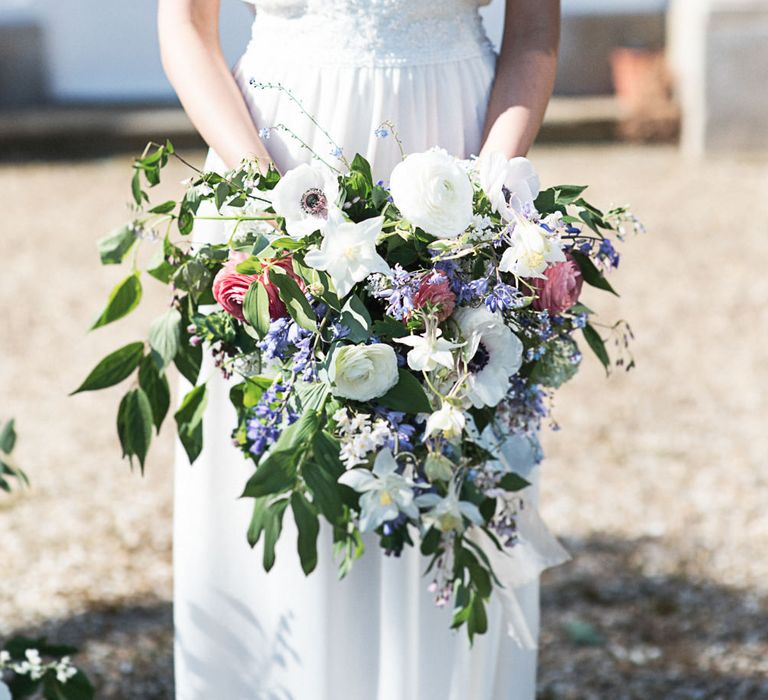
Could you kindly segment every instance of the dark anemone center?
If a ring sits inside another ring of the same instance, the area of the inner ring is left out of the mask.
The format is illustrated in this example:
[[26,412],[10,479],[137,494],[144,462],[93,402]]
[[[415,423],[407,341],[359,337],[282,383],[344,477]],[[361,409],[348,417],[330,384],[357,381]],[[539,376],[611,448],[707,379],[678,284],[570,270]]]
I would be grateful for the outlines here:
[[311,188],[304,193],[301,200],[302,209],[308,214],[315,216],[323,216],[327,215],[327,199],[323,191],[317,188]]
[[469,371],[473,373],[477,373],[484,369],[488,363],[490,358],[490,354],[484,344],[480,343],[475,353],[470,361],[469,360],[468,367]]

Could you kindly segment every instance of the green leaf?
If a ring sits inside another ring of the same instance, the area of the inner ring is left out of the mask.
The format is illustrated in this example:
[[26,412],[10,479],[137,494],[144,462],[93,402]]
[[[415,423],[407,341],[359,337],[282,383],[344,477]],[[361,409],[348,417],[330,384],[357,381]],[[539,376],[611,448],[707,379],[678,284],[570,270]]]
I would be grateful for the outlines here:
[[306,410],[296,422],[286,428],[280,436],[272,449],[271,453],[292,451],[298,448],[303,448],[309,445],[318,431],[320,423],[320,415],[316,411]]
[[190,335],[185,331],[188,324],[188,319],[185,315],[182,320],[181,338],[177,354],[174,359],[174,364],[185,379],[192,385],[196,384],[199,376],[203,357],[203,350],[202,345],[197,345],[193,346],[189,341]]
[[263,565],[265,570],[269,572],[273,566],[275,561],[275,547],[282,531],[282,522],[284,513],[289,503],[289,499],[283,499],[274,503],[270,509],[270,515],[265,524],[265,535],[263,557]]
[[340,446],[338,441],[329,433],[325,431],[320,431],[315,434],[312,443],[314,459],[321,468],[332,477],[335,483],[338,478],[345,470],[344,466],[340,459]]
[[473,639],[474,634],[483,634],[487,632],[488,627],[487,616],[483,599],[480,595],[474,594],[471,605],[470,614],[467,623],[470,640]]
[[142,358],[144,351],[144,342],[134,342],[122,347],[102,359],[90,373],[79,387],[70,394],[71,395],[81,392],[97,390],[112,386],[124,380],[135,370]]
[[175,414],[179,438],[188,456],[190,463],[194,463],[202,450],[203,442],[203,419],[207,401],[207,393],[206,384],[195,387],[185,395],[181,405]]
[[257,257],[253,255],[235,266],[236,271],[242,274],[252,275],[261,274],[263,267],[261,262]]
[[603,340],[602,339],[599,334],[591,324],[587,324],[582,330],[585,339],[590,347],[603,365],[607,372],[610,365],[610,359]]
[[47,700],[92,700],[95,696],[95,691],[88,678],[79,668],[76,673],[64,683],[60,682],[51,671],[45,676],[44,687],[44,698]]
[[297,547],[302,568],[306,576],[315,569],[318,560],[317,545],[317,540],[319,532],[319,525],[318,518],[312,506],[300,492],[293,492],[291,499],[291,505],[298,532],[298,538]]
[[260,338],[264,337],[268,331],[271,319],[269,313],[269,298],[264,285],[255,280],[249,287],[244,299],[243,308],[243,314],[246,321],[250,323]]
[[293,452],[269,452],[262,460],[255,471],[246,484],[241,497],[246,498],[256,498],[275,495],[292,489],[296,481],[299,456]]
[[609,292],[619,296],[601,272],[599,271],[590,258],[579,251],[573,250],[571,254],[576,262],[581,272],[584,281],[595,287]]
[[350,171],[360,173],[363,177],[368,187],[372,188],[374,184],[371,167],[367,160],[359,154],[356,154],[350,165]]
[[134,456],[138,459],[143,473],[145,459],[150,445],[152,434],[152,410],[148,399],[145,393],[140,387],[129,391],[122,399],[118,409],[117,428],[124,456],[128,456],[132,465]]
[[279,272],[277,267],[269,269],[269,279],[278,289],[280,298],[285,305],[288,312],[298,325],[305,329],[313,332],[317,332],[316,316],[298,284],[293,278],[284,272]]
[[170,406],[170,393],[169,384],[165,374],[159,371],[151,357],[147,356],[142,360],[138,373],[139,384],[147,396],[152,410],[153,422],[158,433]]
[[144,200],[148,199],[147,195],[141,190],[140,169],[135,169],[131,181],[131,187],[132,195],[136,205],[141,206]]
[[301,412],[308,410],[316,411],[320,412],[324,406],[327,399],[330,393],[330,387],[324,382],[314,382],[310,383],[304,382],[297,382],[294,386],[294,396],[297,400],[298,408]]
[[373,323],[373,333],[377,336],[383,339],[390,339],[402,337],[409,335],[409,330],[404,324],[390,317],[386,317]]
[[587,188],[587,186],[567,185],[560,185],[555,188],[557,204],[565,205],[574,203]]
[[149,209],[149,213],[158,214],[166,214],[171,212],[176,206],[176,202],[173,200],[168,200]]
[[130,224],[125,225],[115,229],[101,238],[97,242],[97,247],[100,255],[101,263],[105,265],[112,264],[118,264],[122,262],[125,256],[133,246],[136,240],[136,235],[134,227]]
[[412,373],[404,369],[400,369],[398,383],[388,392],[375,401],[393,410],[402,411],[411,414],[422,412],[430,412],[432,408],[421,384]]
[[297,241],[289,237],[282,237],[271,241],[270,245],[275,249],[280,249],[294,251],[303,248],[305,244],[300,241]]
[[17,437],[15,429],[15,419],[10,419],[5,422],[0,430],[0,450],[6,454],[10,454],[13,450],[15,446]]
[[181,314],[177,309],[171,308],[166,313],[154,320],[150,327],[148,340],[152,351],[151,356],[157,367],[161,371],[165,370],[171,363],[178,352],[180,341],[180,334]]
[[343,515],[343,506],[335,476],[327,471],[316,461],[308,461],[302,465],[302,476],[313,498],[313,502],[331,524],[340,521]]
[[340,323],[349,329],[349,334],[346,338],[357,343],[366,341],[371,336],[371,318],[365,306],[361,300],[356,294],[351,294],[341,310]]
[[531,485],[529,481],[528,481],[518,474],[514,472],[509,472],[502,477],[498,485],[507,492],[516,492],[524,489]]
[[217,210],[221,210],[230,194],[231,194],[231,188],[228,182],[222,181],[214,188],[215,196],[215,203]]
[[138,306],[142,296],[142,288],[138,271],[123,279],[111,292],[106,305],[104,309],[91,326],[91,330],[104,326],[125,316]]

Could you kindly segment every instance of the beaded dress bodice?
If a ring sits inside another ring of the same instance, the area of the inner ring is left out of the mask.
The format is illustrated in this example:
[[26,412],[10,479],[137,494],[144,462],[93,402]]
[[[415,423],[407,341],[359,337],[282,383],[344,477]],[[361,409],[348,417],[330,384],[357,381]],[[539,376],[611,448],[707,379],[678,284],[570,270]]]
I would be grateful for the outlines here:
[[253,30],[252,50],[274,52],[270,59],[319,65],[381,66],[420,65],[466,59],[492,51],[481,22],[478,8],[490,0],[255,0],[256,14]]

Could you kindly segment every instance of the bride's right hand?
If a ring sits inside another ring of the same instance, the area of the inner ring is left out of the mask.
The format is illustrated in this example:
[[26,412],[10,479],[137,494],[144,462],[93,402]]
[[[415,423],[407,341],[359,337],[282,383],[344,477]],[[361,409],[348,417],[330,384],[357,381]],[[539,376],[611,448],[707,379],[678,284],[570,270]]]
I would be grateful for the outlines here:
[[273,161],[259,135],[244,98],[221,51],[218,27],[220,0],[159,0],[158,13],[158,27],[162,60],[165,71],[188,116],[205,141],[222,159],[227,166],[234,169],[244,158],[255,159],[263,172]]

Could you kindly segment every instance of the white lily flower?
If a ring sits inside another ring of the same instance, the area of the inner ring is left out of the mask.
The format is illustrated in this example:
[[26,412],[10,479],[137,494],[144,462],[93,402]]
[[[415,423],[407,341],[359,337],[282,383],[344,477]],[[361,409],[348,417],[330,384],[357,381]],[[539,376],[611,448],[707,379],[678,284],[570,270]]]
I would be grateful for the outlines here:
[[505,323],[500,313],[488,310],[485,306],[475,308],[461,308],[453,314],[467,343],[465,351],[470,374],[467,380],[467,397],[475,407],[495,406],[503,399],[510,385],[511,377],[517,373],[522,364],[523,346],[520,340]]
[[433,371],[439,364],[450,369],[455,365],[451,350],[462,346],[442,338],[442,330],[437,328],[420,335],[412,335],[393,339],[397,342],[407,345],[412,348],[407,354],[407,361],[410,368],[416,371]]
[[477,160],[478,175],[481,187],[488,197],[494,210],[508,220],[514,218],[514,212],[523,212],[526,207],[532,206],[540,190],[539,178],[532,164],[527,158],[519,157],[508,159],[501,153],[496,151],[481,157]]
[[397,518],[401,512],[411,518],[418,518],[419,512],[414,500],[413,482],[396,472],[398,465],[390,449],[382,449],[377,455],[372,470],[357,468],[348,470],[337,480],[362,494],[360,501],[361,512],[360,519],[360,531],[365,532],[374,530],[384,523]]
[[375,244],[383,226],[383,217],[377,217],[358,223],[333,219],[325,230],[323,240],[319,249],[310,250],[305,256],[305,263],[311,267],[328,272],[336,288],[339,298],[345,297],[351,290],[355,284],[364,280],[371,274],[376,272],[389,275],[392,271],[386,261],[377,253]]
[[498,269],[503,272],[510,272],[520,277],[527,278],[533,277],[545,278],[544,272],[550,263],[562,262],[566,260],[559,237],[546,231],[543,227],[535,223],[519,218],[512,233],[510,246],[504,251]]
[[463,412],[445,400],[440,409],[432,413],[427,420],[424,439],[428,438],[434,434],[442,433],[448,440],[461,436],[466,424],[466,419]]
[[284,219],[288,235],[295,239],[300,239],[318,230],[323,231],[335,214],[340,211],[338,206],[339,190],[337,177],[335,173],[325,166],[303,163],[285,173],[269,195],[275,212]]
[[451,482],[447,495],[442,497],[435,493],[424,494],[416,498],[416,504],[420,507],[431,508],[422,517],[427,526],[433,526],[441,532],[447,532],[455,530],[460,532],[464,530],[464,517],[476,525],[482,525],[484,520],[477,506],[471,502],[459,500],[456,483]]

